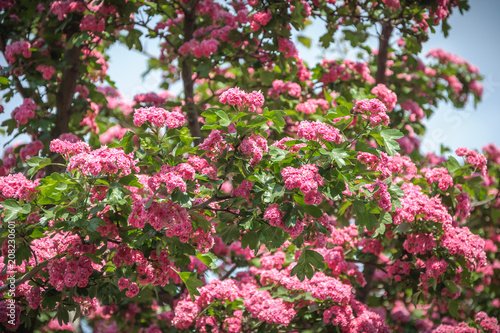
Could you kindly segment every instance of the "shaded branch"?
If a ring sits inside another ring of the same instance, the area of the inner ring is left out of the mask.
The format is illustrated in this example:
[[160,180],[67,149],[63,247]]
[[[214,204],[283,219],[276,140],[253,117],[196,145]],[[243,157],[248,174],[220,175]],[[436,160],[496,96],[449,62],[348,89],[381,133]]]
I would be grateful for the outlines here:
[[[32,278],[39,271],[47,266],[50,261],[51,260],[47,260],[36,266],[31,270],[27,273],[21,277],[15,280],[14,285],[17,286],[22,283]],[[0,286],[0,293],[2,293],[6,291],[10,288],[11,284],[12,283],[9,283],[2,286]]]

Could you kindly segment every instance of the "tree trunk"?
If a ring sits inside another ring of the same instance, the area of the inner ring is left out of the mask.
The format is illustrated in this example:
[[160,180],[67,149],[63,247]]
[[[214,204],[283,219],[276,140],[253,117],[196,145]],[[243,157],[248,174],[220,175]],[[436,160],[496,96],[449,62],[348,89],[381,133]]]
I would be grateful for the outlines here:
[[56,95],[56,109],[57,107],[55,127],[51,130],[51,139],[56,139],[62,134],[68,132],[71,115],[71,108],[79,76],[79,70],[81,63],[81,48],[74,46],[65,52],[64,60],[68,63],[68,67],[63,72],[63,73],[59,89]]
[[[184,99],[188,117],[188,123],[191,135],[191,136],[195,138],[195,145],[201,144],[202,140],[200,125],[198,121],[198,114],[196,106],[194,102],[194,82],[192,78],[193,73],[192,70],[192,58],[190,55],[186,55],[182,60],[181,67],[184,90]],[[184,11],[184,39],[186,43],[193,38],[193,33],[195,26],[195,11],[197,4],[196,0],[189,10]]]

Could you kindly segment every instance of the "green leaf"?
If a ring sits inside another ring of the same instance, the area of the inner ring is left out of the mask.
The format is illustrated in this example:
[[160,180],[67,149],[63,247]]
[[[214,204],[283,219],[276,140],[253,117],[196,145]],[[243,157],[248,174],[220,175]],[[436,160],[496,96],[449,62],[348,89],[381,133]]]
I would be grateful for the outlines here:
[[217,110],[215,112],[219,118],[219,122],[221,126],[227,127],[231,122],[231,121],[228,116],[227,113],[222,110]]
[[273,123],[278,131],[281,132],[282,128],[286,125],[286,122],[284,118],[286,116],[286,112],[285,112],[281,110],[275,110],[269,111],[266,109],[263,114],[264,116],[265,117]]
[[305,205],[307,206],[303,206],[304,211],[308,214],[316,218],[320,218],[323,216],[323,212],[319,207],[311,205]]
[[365,226],[369,230],[373,230],[377,225],[377,219],[375,215],[371,213],[364,202],[357,200],[356,199],[353,203],[356,217],[355,221],[356,225],[361,226],[359,227]]
[[210,252],[208,252],[204,254],[199,253],[195,256],[211,269],[213,270],[218,268],[216,262],[218,259],[219,258]]
[[450,280],[445,280],[444,283],[445,286],[450,293],[454,294],[460,291],[459,287],[452,281]]
[[4,213],[3,220],[4,222],[8,222],[17,218],[18,218],[19,214],[27,214],[31,212],[31,205],[28,203],[23,206],[20,206],[17,201],[16,201],[12,199],[8,199],[0,203],[3,207],[3,215]]
[[115,183],[114,185],[109,188],[106,194],[106,198],[109,204],[114,205],[119,204],[123,204],[126,202],[125,199],[125,193],[124,193],[120,183]]
[[453,317],[457,319],[459,319],[459,312],[458,312],[460,304],[461,301],[459,299],[455,299],[450,302],[449,301],[448,310]]
[[27,176],[30,177],[32,176],[42,168],[51,164],[51,160],[50,158],[46,158],[36,157],[38,156],[30,158],[26,162],[27,164],[33,168],[28,169]]
[[447,168],[450,173],[453,173],[457,171],[461,168],[461,166],[457,160],[452,156],[451,155],[448,159],[448,161],[444,163],[444,167]]
[[307,275],[308,280],[313,277],[314,273],[314,267],[318,269],[324,269],[324,259],[322,255],[315,251],[306,249],[302,253],[298,260],[296,265],[291,272],[291,276],[296,275],[299,280],[303,281]]
[[343,105],[339,105],[338,107],[331,110],[324,116],[326,120],[327,119],[334,119],[349,116],[351,115],[350,111],[347,107]]
[[380,131],[380,136],[382,140],[382,143],[376,136],[375,138],[379,143],[380,144],[386,147],[387,153],[390,155],[395,155],[400,148],[399,144],[394,140],[396,139],[400,139],[404,136],[402,132],[396,129],[384,129]]
[[192,301],[194,302],[195,300],[194,296],[197,295],[199,296],[200,294],[197,288],[203,286],[204,284],[202,281],[197,278],[197,274],[192,272],[179,272],[178,274],[179,276],[185,284],[189,292]]
[[276,197],[282,197],[285,193],[285,187],[282,186],[276,183],[272,183],[264,193],[262,196],[262,199],[264,203],[273,203]]
[[306,37],[302,35],[301,35],[297,37],[298,41],[302,44],[307,48],[311,48],[312,43],[312,39],[308,37]]
[[127,131],[122,138],[119,145],[124,148],[123,149],[125,154],[128,154],[134,151],[135,144],[133,139],[135,134],[133,132],[129,131]]
[[10,80],[8,78],[4,77],[0,77],[0,84],[5,85],[9,84],[10,82]]
[[227,244],[231,243],[235,241],[239,238],[240,234],[238,227],[235,225],[226,225],[220,232],[220,236],[226,244]]
[[118,181],[121,184],[125,186],[130,186],[135,187],[142,188],[143,186],[138,180],[136,176],[132,174],[125,176],[120,178]]

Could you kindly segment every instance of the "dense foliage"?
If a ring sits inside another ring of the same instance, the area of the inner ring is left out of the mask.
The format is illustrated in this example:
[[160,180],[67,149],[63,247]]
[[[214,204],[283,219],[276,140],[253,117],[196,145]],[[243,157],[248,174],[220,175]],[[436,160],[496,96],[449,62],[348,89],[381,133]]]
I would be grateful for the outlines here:
[[[499,183],[500,150],[491,144],[482,153],[462,147],[455,151],[460,160],[418,152],[419,138],[425,131],[422,121],[436,111],[441,100],[459,107],[479,101],[483,92],[478,69],[461,58],[441,50],[431,50],[426,61],[419,58],[421,45],[436,28],[447,32],[450,12],[468,10],[467,0],[417,1],[406,0],[358,1],[315,0],[181,1],[56,1],[0,1],[0,49],[9,65],[1,69],[0,86],[7,100],[18,94],[24,100],[1,126],[8,135],[28,134],[33,142],[7,147],[0,167],[1,251],[0,264],[0,326],[10,331],[31,332],[80,331],[81,317],[97,332],[421,332],[500,332],[499,225],[500,214]],[[107,74],[107,49],[116,42],[140,51],[146,38],[158,43],[162,54],[149,60],[150,70],[162,70],[161,92],[135,95],[133,102],[122,97]],[[310,47],[313,40],[301,32],[313,22],[326,26],[326,32],[318,40],[329,51],[334,42],[343,40],[358,52],[358,59],[324,59],[317,65],[308,65],[300,56],[294,41]],[[179,97],[166,90],[178,81],[183,85]],[[379,49],[367,46],[374,35]]]

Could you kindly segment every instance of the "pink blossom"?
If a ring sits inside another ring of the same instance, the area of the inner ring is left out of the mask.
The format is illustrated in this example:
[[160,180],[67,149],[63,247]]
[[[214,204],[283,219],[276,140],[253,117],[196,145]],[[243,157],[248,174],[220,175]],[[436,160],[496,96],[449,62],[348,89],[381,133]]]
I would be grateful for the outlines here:
[[[71,156],[76,155],[82,153],[90,153],[91,149],[88,144],[82,141],[76,136],[76,141],[72,138],[68,140],[60,139],[55,139],[51,141],[49,149],[52,152],[58,153],[62,155],[67,159]],[[63,138],[62,134],[59,138]]]
[[429,184],[433,184],[431,183],[437,182],[440,190],[445,191],[450,187],[453,186],[453,179],[449,174],[447,169],[445,168],[432,168],[434,169],[423,168],[421,172],[425,173],[425,177],[428,183]]
[[417,254],[424,254],[431,251],[437,247],[434,236],[431,234],[409,234],[403,245],[403,248],[410,253]]
[[38,65],[36,68],[37,71],[41,72],[44,80],[50,80],[52,77],[55,71],[54,67],[50,66],[42,65]]
[[17,174],[13,174],[2,177],[0,177],[0,194],[5,198],[12,198],[22,200],[29,200],[37,192],[36,188],[39,184],[38,180],[32,181],[28,180],[21,172]]
[[33,100],[30,98],[25,98],[22,105],[20,106],[15,108],[12,113],[12,118],[16,120],[19,126],[19,124],[27,124],[29,118],[34,118],[35,116],[35,111],[37,107]]
[[243,154],[247,156],[251,156],[250,165],[255,167],[259,163],[262,158],[264,154],[268,152],[268,148],[266,139],[259,135],[253,134],[248,138],[244,139],[241,143],[240,148]]
[[6,46],[5,55],[6,60],[8,61],[9,65],[11,65],[15,63],[15,55],[17,55],[22,54],[24,58],[30,58],[31,56],[31,50],[30,52],[31,45],[29,42],[25,41],[16,41],[11,44]]
[[338,129],[328,124],[317,121],[315,122],[306,121],[302,121],[299,125],[297,132],[297,136],[300,138],[304,138],[308,140],[312,140],[319,141],[323,140],[329,142],[333,142],[339,144],[344,142],[344,138]]
[[30,143],[26,145],[20,150],[19,155],[22,161],[24,162],[28,159],[38,155],[38,152],[44,148],[43,144],[41,141],[37,140],[35,141]]
[[79,170],[79,171],[86,175],[96,176],[102,173],[109,174],[114,174],[127,175],[133,172],[139,172],[139,168],[136,165],[137,161],[133,160],[133,153],[126,154],[120,149],[104,147],[90,152],[83,152],[70,157],[67,169],[68,172]]
[[385,105],[381,101],[377,99],[372,99],[366,100],[357,101],[353,110],[362,113],[362,117],[365,121],[369,120],[373,128],[380,124],[382,124],[387,127],[389,123],[389,118],[386,113],[387,109]]
[[376,87],[372,88],[371,93],[373,94],[384,103],[387,108],[388,112],[392,111],[395,107],[397,103],[397,95],[388,88],[383,84],[378,84]]
[[248,107],[249,111],[255,112],[258,108],[263,106],[264,102],[264,98],[263,94],[259,91],[254,91],[251,93],[246,93],[237,87],[235,88],[231,88],[225,91],[219,96],[219,100],[222,104],[226,104],[234,106],[239,108]]
[[142,126],[146,122],[147,122],[158,128],[166,126],[170,129],[175,128],[181,127],[187,121],[184,115],[178,112],[173,111],[173,112],[166,111],[165,109],[156,107],[142,107],[134,110],[134,125],[138,126]]
[[447,247],[450,254],[453,255],[459,255],[465,257],[467,265],[470,270],[478,269],[486,264],[486,255],[484,251],[485,242],[484,239],[477,235],[475,235],[466,227],[460,228],[449,225],[444,225],[444,234],[440,240],[443,247]]
[[82,19],[80,25],[80,30],[82,31],[103,32],[105,31],[105,19],[104,17],[98,18],[97,15],[87,14]]
[[460,147],[454,152],[459,156],[465,156],[467,163],[468,163],[481,170],[483,177],[487,177],[487,166],[486,168],[487,161],[486,157],[482,154],[470,149],[462,147]]

